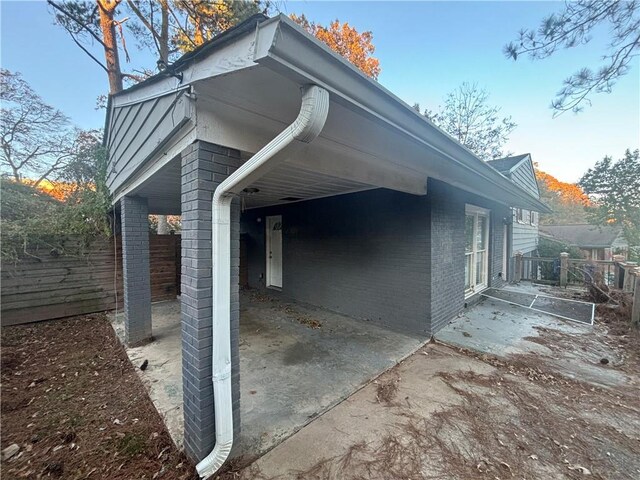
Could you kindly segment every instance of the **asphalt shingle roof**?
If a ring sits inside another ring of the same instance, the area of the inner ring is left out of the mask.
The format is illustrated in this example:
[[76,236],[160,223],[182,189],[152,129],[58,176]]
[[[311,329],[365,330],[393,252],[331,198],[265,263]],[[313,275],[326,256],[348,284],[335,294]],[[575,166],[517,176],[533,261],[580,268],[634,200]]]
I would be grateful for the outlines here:
[[505,173],[509,172],[512,168],[529,155],[529,153],[515,156],[501,158],[487,161],[488,164],[500,172]]
[[610,247],[615,240],[620,235],[621,231],[620,227],[612,226],[596,226],[589,224],[576,224],[572,225],[540,225],[539,229],[543,232],[559,240],[566,242],[571,246],[597,248]]

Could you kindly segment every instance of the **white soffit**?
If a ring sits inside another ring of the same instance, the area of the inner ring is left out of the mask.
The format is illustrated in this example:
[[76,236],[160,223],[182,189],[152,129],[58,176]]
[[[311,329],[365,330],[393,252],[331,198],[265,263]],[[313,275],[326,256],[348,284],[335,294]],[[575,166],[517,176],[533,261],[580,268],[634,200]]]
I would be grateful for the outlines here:
[[[278,166],[252,185],[247,192],[241,194],[244,208],[264,207],[269,205],[280,204],[325,197],[371,189],[370,185],[314,172],[300,168],[290,163],[285,163]],[[257,192],[252,191],[257,188]]]

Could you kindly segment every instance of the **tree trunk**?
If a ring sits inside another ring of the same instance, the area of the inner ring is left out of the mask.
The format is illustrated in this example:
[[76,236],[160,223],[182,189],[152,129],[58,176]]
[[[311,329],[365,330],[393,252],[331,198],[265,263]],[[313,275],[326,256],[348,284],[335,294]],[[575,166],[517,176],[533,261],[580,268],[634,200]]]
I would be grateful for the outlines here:
[[201,22],[200,18],[197,14],[194,18],[194,37],[193,42],[196,47],[201,46],[204,42],[204,38],[203,33],[201,27]]
[[169,63],[169,10],[167,0],[160,0],[161,10],[161,28],[159,44],[160,44],[160,55],[161,59],[167,64]]
[[105,52],[105,57],[109,80],[110,94],[114,94],[123,90],[123,80],[120,66],[114,18],[115,11],[121,0],[97,0],[100,22],[100,27],[102,32]]
[[[161,23],[159,43],[159,52],[161,60],[168,64],[169,62],[169,13],[167,0],[160,0],[161,12]],[[168,221],[166,215],[158,215],[158,223],[157,232],[159,235],[163,234],[165,235],[170,233]]]
[[168,220],[166,215],[158,215],[157,234],[160,235],[166,235],[170,233],[169,228]]

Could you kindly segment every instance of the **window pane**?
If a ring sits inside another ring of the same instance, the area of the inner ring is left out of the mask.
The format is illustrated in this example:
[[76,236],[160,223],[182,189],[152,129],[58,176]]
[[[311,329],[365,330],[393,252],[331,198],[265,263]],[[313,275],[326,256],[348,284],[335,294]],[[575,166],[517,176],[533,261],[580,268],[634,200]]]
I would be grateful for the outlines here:
[[471,286],[471,274],[472,256],[473,255],[469,254],[465,256],[465,290],[468,290]]
[[484,278],[484,267],[485,251],[476,255],[476,285],[483,284],[485,279]]
[[487,222],[487,218],[483,216],[478,216],[478,224],[477,235],[476,240],[477,250],[483,250],[486,248],[485,244],[486,236]]
[[473,245],[474,225],[475,217],[472,215],[466,215],[465,232],[465,252],[471,252],[473,249]]

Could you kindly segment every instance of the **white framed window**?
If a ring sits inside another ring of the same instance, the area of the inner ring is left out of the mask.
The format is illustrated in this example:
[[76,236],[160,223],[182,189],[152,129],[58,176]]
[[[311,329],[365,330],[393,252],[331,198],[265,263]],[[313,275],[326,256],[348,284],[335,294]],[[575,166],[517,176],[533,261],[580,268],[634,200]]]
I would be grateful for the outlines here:
[[488,285],[488,254],[490,219],[489,215],[491,211],[472,205],[466,205],[465,214],[465,296],[467,297],[487,287]]
[[530,218],[530,225],[535,226],[537,223],[537,217],[536,219],[537,213],[533,211],[531,211],[529,212]]
[[517,207],[516,212],[516,221],[521,224],[524,224],[529,223],[529,212],[526,210]]

